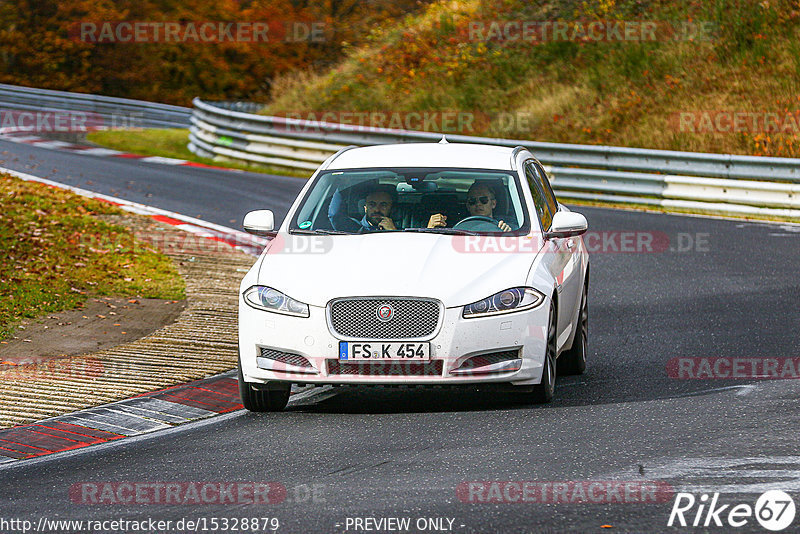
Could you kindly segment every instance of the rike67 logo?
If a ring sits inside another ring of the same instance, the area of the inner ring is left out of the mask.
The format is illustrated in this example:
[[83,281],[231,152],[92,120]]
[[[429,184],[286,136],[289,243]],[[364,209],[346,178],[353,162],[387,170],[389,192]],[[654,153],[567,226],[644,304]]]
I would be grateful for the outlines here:
[[765,529],[776,532],[784,530],[793,523],[796,511],[794,501],[790,495],[783,491],[777,490],[771,490],[760,495],[753,505],[747,503],[723,504],[719,502],[720,493],[714,493],[711,497],[704,493],[697,498],[694,494],[682,492],[677,494],[666,526],[717,527],[726,527],[739,528],[752,523],[753,517]]

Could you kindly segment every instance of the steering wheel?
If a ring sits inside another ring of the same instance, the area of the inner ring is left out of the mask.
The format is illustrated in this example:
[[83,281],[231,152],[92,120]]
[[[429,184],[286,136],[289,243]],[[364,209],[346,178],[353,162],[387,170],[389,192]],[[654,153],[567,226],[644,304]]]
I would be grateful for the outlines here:
[[453,226],[454,229],[458,229],[470,231],[483,232],[497,232],[499,229],[499,221],[491,217],[485,216],[470,216],[463,219]]

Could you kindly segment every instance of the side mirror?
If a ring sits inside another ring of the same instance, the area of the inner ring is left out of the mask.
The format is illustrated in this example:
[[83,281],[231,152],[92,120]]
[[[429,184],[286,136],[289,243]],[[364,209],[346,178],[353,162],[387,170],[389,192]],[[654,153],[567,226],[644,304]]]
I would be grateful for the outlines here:
[[581,214],[573,212],[563,211],[559,211],[554,216],[552,221],[551,228],[546,234],[546,238],[562,238],[578,236],[586,232],[588,228],[588,224],[586,218]]
[[260,236],[270,236],[275,234],[274,229],[274,213],[270,210],[256,210],[246,214],[243,221],[243,226],[246,232]]

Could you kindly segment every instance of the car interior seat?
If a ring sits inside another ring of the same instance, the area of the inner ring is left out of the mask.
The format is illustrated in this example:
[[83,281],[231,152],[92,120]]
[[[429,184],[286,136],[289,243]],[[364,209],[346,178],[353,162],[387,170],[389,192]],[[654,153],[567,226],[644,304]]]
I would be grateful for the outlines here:
[[440,213],[446,216],[448,227],[451,227],[467,215],[463,202],[459,200],[457,193],[453,192],[451,193],[432,193],[424,195],[421,200],[421,205],[423,213],[423,217],[426,225],[431,215]]

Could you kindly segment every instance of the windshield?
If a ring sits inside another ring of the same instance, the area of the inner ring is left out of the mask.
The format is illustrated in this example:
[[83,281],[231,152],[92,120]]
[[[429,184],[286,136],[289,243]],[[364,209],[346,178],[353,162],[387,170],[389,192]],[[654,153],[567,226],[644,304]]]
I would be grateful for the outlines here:
[[378,232],[409,231],[458,234],[487,233],[527,233],[530,227],[520,185],[515,173],[493,170],[425,168],[376,168],[327,171],[318,176],[313,186],[306,194],[289,227],[292,232],[335,233],[356,234]]

